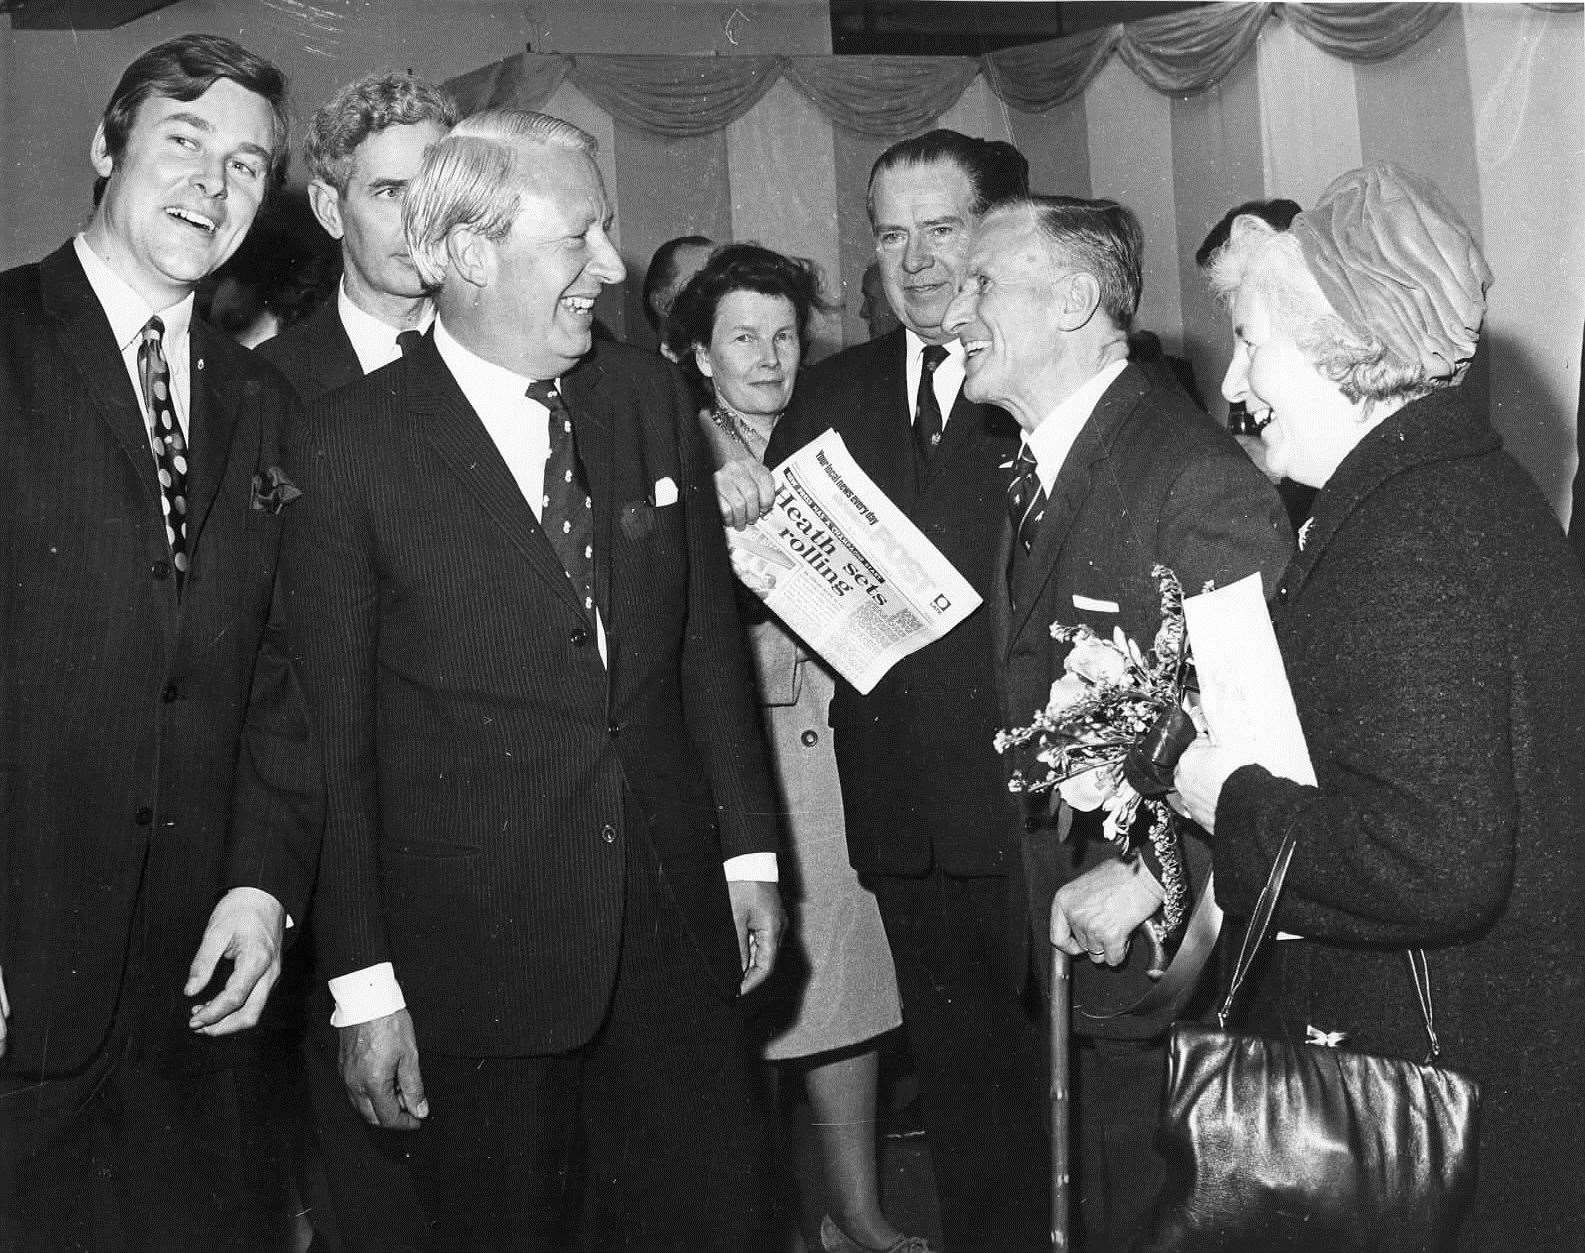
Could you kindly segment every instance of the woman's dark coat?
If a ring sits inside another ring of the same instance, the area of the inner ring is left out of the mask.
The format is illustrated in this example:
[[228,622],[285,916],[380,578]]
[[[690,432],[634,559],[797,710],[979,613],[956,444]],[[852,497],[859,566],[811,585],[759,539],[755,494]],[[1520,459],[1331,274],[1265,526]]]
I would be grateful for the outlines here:
[[1403,948],[1426,948],[1444,1063],[1479,1080],[1484,1094],[1477,1203],[1460,1247],[1488,1251],[1578,1249],[1585,1234],[1585,578],[1545,500],[1484,420],[1471,415],[1455,390],[1410,403],[1366,436],[1325,484],[1302,548],[1283,577],[1272,614],[1320,787],[1305,787],[1249,765],[1232,775],[1219,798],[1213,841],[1218,898],[1232,917],[1247,917],[1286,830],[1295,823],[1300,837],[1275,925],[1307,938],[1271,944],[1240,1023],[1304,1039],[1307,1026],[1348,1033],[1347,1048],[1422,1058],[1427,1047]]

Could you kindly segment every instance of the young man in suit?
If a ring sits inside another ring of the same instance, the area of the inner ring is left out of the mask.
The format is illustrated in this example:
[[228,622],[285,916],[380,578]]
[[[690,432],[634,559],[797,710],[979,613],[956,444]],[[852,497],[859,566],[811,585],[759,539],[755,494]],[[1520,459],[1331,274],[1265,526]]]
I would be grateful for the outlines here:
[[340,242],[343,270],[336,297],[306,319],[260,346],[259,353],[282,369],[307,403],[400,357],[398,335],[409,330],[423,332],[433,318],[432,304],[409,255],[402,227],[402,195],[427,150],[457,122],[457,106],[442,90],[410,73],[379,73],[348,83],[314,113],[303,152],[310,176],[307,195],[316,218],[329,235]]
[[[285,83],[277,68],[224,37],[190,34],[155,47],[128,66],[91,145],[104,196],[85,231],[42,261],[0,275],[0,425],[10,451],[0,472],[0,561],[7,574],[1,600],[0,972],[10,1011],[0,1021],[0,1244],[9,1249],[87,1248],[108,1230],[135,1249],[267,1248],[257,1127],[247,1118],[246,1038],[278,973],[284,927],[303,914],[318,852],[313,769],[302,705],[283,655],[267,647],[282,512],[296,493],[281,471],[281,439],[296,402],[276,372],[193,317],[194,287],[239,245],[286,159]],[[99,1212],[106,1176],[117,1212]]]
[[[1013,1251],[1048,1247],[1043,1196],[1047,1187],[1040,1035],[1009,975],[1007,898],[1010,800],[992,742],[999,720],[993,692],[988,613],[980,610],[948,635],[898,663],[867,696],[840,682],[829,713],[842,788],[850,860],[876,894],[894,958],[940,1202],[945,1243],[950,1249]],[[1017,428],[1007,414],[961,397],[962,349],[942,325],[976,220],[990,204],[1026,189],[1027,166],[1012,148],[941,130],[888,148],[871,171],[869,207],[885,294],[902,327],[820,363],[806,373],[772,439],[767,461],[774,465],[828,428],[838,432],[859,464],[988,601],[998,576],[992,559],[1003,512],[1003,464],[1017,448]]]
[[591,138],[565,121],[502,109],[470,117],[428,153],[403,205],[408,240],[421,277],[435,293],[437,321],[414,353],[319,402],[289,454],[308,506],[289,529],[283,566],[291,638],[327,761],[329,803],[315,936],[334,997],[347,1092],[368,1123],[412,1135],[414,1172],[438,1248],[565,1248],[568,1155],[581,1131],[585,1169],[584,1239],[591,1248],[735,1250],[764,1247],[766,1130],[734,998],[769,973],[783,921],[775,887],[775,806],[705,450],[681,378],[654,354],[592,339],[593,303],[602,286],[624,278]]
[[[1190,593],[1260,572],[1271,590],[1291,554],[1291,533],[1276,493],[1227,433],[1165,381],[1154,379],[1128,361],[1127,336],[1141,293],[1142,234],[1131,212],[1114,202],[1039,197],[1000,205],[982,220],[943,325],[965,345],[965,393],[1012,413],[1024,433],[1009,485],[991,614],[1003,724],[1024,726],[1046,702],[1068,649],[1049,634],[1051,623],[1089,624],[1105,638],[1117,627],[1147,648],[1160,624],[1160,595],[1151,568],[1167,564]],[[1022,842],[1035,959],[1053,942],[1082,960],[1074,971],[1075,1031],[1081,1034],[1075,1088],[1079,1145],[1076,1161],[1085,1248],[1100,1251],[1133,1247],[1162,1176],[1152,1144],[1163,1071],[1166,1010],[1155,1020],[1093,1018],[1133,1004],[1150,984],[1130,935],[1163,904],[1163,880],[1183,873],[1191,896],[1205,881],[1202,859],[1161,866],[1146,858],[1126,860],[1099,834],[1102,814],[1050,808],[1042,798],[1027,811]]]

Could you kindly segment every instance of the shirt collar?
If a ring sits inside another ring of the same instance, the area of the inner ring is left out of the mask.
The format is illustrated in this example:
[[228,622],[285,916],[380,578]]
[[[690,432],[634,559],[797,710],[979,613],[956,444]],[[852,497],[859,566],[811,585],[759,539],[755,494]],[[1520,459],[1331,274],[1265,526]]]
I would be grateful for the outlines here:
[[163,348],[168,360],[172,357],[175,344],[186,339],[190,328],[195,298],[192,292],[165,310],[155,310],[90,247],[84,234],[80,233],[74,239],[74,249],[91,287],[105,312],[119,350],[125,353],[137,339],[150,317],[158,313],[164,326]]
[[437,317],[434,322],[434,336],[437,349],[465,396],[477,411],[491,410],[505,399],[524,399],[528,385],[532,380],[482,358],[461,344],[447,329],[442,318]]
[[[338,285],[337,310],[343,327],[366,374],[396,359],[401,355],[396,336],[405,329],[392,326],[358,306],[349,296],[344,276]],[[423,321],[413,328],[422,334],[434,320],[434,310],[431,304]]]
[[1049,494],[1073,444],[1104,393],[1127,366],[1127,358],[1111,362],[1052,409],[1036,428],[1025,435],[1025,442],[1036,459],[1038,475],[1045,491]]

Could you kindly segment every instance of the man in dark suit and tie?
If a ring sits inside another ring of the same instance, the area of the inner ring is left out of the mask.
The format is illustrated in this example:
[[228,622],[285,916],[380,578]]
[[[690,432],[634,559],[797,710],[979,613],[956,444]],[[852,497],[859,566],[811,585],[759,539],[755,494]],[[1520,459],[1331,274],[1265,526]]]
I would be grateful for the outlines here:
[[403,205],[411,255],[436,301],[437,321],[416,351],[314,406],[288,460],[305,493],[282,559],[291,638],[326,759],[329,804],[315,934],[333,994],[347,1092],[369,1123],[411,1133],[415,1174],[438,1248],[564,1248],[569,1154],[580,1132],[585,1166],[583,1236],[589,1248],[753,1250],[766,1215],[766,1131],[734,998],[768,974],[783,921],[775,887],[775,807],[707,460],[681,377],[655,355],[592,339],[593,304],[602,286],[624,278],[590,136],[557,118],[506,109],[470,117],[427,154]]
[[[1006,912],[1010,800],[992,741],[999,722],[992,677],[989,615],[982,609],[945,637],[900,662],[866,696],[840,682],[829,713],[842,788],[850,860],[877,896],[895,962],[948,1249],[1007,1252],[1048,1247],[1043,1196],[1047,1177],[1039,1032],[1008,975]],[[816,365],[800,380],[791,408],[776,427],[766,461],[774,465],[828,428],[838,432],[859,464],[988,601],[999,574],[992,562],[1003,514],[1004,464],[1017,449],[1017,428],[1007,414],[961,397],[962,348],[942,326],[976,219],[991,203],[1026,189],[1027,166],[1012,148],[941,129],[888,148],[871,171],[869,206],[882,282],[903,327]]]
[[[1151,570],[1158,562],[1172,568],[1191,595],[1212,579],[1219,587],[1258,571],[1272,588],[1291,552],[1291,534],[1277,494],[1228,435],[1176,388],[1129,363],[1126,338],[1140,297],[1143,241],[1134,215],[1114,202],[1051,197],[1009,202],[982,220],[944,325],[965,344],[967,395],[1006,408],[1024,431],[1008,494],[1018,518],[1004,521],[992,615],[1003,724],[1027,725],[1061,674],[1068,647],[1050,636],[1051,623],[1088,624],[1106,638],[1119,626],[1129,638],[1148,648],[1160,623],[1160,595]],[[1100,1251],[1131,1248],[1162,1177],[1152,1141],[1164,1070],[1165,1010],[1153,1020],[1096,1018],[1134,1004],[1147,986],[1145,945],[1130,946],[1132,931],[1162,906],[1165,883],[1181,873],[1190,896],[1204,883],[1204,858],[1126,859],[1100,835],[1102,814],[1050,808],[1043,797],[1027,814],[1023,850],[1036,960],[1055,942],[1082,960],[1074,972],[1075,1029],[1081,1036],[1075,1085],[1078,1134],[1077,1169],[1084,1248]]]
[[[86,230],[45,259],[0,275],[0,424],[8,451],[0,471],[0,729],[0,981],[0,1154],[0,1246],[15,1250],[87,1248],[108,1230],[133,1248],[202,1250],[268,1247],[258,1126],[247,1117],[246,1038],[278,973],[284,927],[304,915],[318,850],[314,767],[301,700],[282,653],[267,647],[282,512],[296,493],[281,471],[283,433],[296,402],[277,373],[193,317],[194,288],[241,243],[286,157],[285,81],[275,67],[226,38],[191,34],[154,47],[127,67],[91,146],[104,196]],[[116,1213],[98,1212],[108,1178]]]
[[306,404],[398,358],[400,333],[426,330],[433,317],[433,307],[408,253],[401,217],[403,193],[426,151],[457,122],[457,106],[443,91],[412,73],[372,73],[343,87],[314,113],[304,147],[310,206],[323,229],[339,242],[344,270],[334,298],[301,322],[259,346],[259,353],[283,370]]

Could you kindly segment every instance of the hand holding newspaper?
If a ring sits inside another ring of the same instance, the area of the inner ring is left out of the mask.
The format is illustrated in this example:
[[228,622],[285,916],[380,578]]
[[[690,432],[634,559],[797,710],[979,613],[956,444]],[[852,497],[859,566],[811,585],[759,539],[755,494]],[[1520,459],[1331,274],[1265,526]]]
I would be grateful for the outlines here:
[[809,646],[860,692],[866,694],[897,661],[947,633],[981,604],[981,598],[949,562],[856,464],[837,433],[828,430],[772,471],[777,496],[770,512],[743,530],[726,530],[736,575]]

